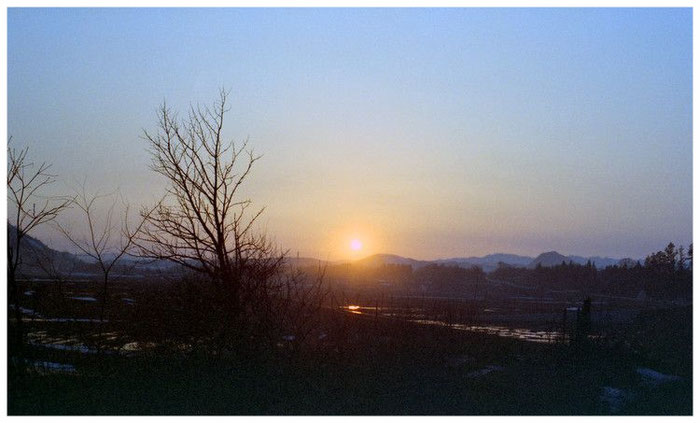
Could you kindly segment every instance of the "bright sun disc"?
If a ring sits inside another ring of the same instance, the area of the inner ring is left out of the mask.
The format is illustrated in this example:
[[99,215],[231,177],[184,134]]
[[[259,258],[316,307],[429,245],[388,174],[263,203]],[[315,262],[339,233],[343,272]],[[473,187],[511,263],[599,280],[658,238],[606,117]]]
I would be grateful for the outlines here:
[[355,251],[359,251],[362,247],[362,243],[361,241],[357,239],[353,239],[350,244],[351,249]]

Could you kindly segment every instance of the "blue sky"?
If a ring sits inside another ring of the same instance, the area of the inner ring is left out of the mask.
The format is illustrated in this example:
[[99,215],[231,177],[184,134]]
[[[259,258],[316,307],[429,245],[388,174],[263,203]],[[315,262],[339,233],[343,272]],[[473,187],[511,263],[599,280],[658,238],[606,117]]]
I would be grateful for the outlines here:
[[476,255],[499,251],[534,255],[550,249],[573,254],[641,257],[672,242],[689,244],[692,234],[692,9],[8,9],[8,131],[18,145],[29,145],[34,158],[52,162],[61,182],[52,189],[63,192],[85,178],[91,188],[107,191],[118,187],[133,205],[148,204],[161,194],[165,183],[150,171],[141,129],[156,129],[155,109],[163,101],[183,113],[190,104],[213,102],[220,86],[231,90],[231,108],[225,124],[226,137],[238,140],[248,138],[255,151],[264,155],[247,188],[252,200],[267,207],[265,227],[281,245],[303,255],[344,258],[350,238],[363,238],[366,253],[383,251],[423,258]]

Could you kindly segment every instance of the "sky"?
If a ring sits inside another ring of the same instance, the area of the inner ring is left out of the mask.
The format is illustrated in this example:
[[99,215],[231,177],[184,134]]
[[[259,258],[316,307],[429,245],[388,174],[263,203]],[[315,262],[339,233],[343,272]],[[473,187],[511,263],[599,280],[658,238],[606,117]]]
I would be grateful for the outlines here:
[[[692,9],[8,9],[8,132],[15,147],[28,146],[33,160],[50,162],[57,179],[50,193],[68,193],[84,182],[90,191],[119,192],[135,208],[152,203],[164,193],[166,182],[150,170],[143,130],[157,130],[156,110],[163,101],[183,114],[190,105],[213,103],[222,87],[231,91],[224,129],[226,140],[244,141],[261,155],[243,192],[257,205],[266,207],[261,227],[282,248],[303,256],[342,260],[381,252],[427,260],[502,252],[530,255],[552,250],[565,254],[642,258],[671,242],[687,245],[692,241]],[[58,249],[71,249],[48,225],[34,234]],[[352,240],[362,241],[361,251],[351,250]],[[75,219],[72,210],[61,219]]]

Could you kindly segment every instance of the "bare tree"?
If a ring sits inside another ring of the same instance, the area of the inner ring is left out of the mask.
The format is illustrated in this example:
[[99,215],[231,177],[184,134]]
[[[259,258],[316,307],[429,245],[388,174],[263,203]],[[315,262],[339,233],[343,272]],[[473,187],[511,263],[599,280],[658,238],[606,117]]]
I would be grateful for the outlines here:
[[135,237],[142,256],[157,259],[165,259],[209,276],[222,291],[229,319],[238,319],[243,311],[242,298],[253,292],[264,291],[268,281],[280,268],[283,257],[263,233],[256,232],[255,224],[265,208],[253,210],[251,200],[241,197],[240,189],[259,157],[247,148],[247,143],[238,146],[224,140],[222,133],[228,93],[222,90],[218,100],[210,107],[191,107],[186,118],[182,120],[163,103],[158,112],[158,132],[143,131],[152,155],[152,170],[165,177],[169,184],[165,196],[151,212],[145,211],[142,215],[147,223]]
[[11,137],[8,141],[8,163],[7,176],[8,198],[8,221],[12,226],[8,225],[8,244],[7,248],[8,260],[8,294],[9,302],[14,305],[15,317],[18,328],[16,334],[19,347],[23,339],[22,316],[19,305],[19,287],[16,279],[18,270],[22,263],[22,242],[27,235],[37,227],[55,219],[59,213],[68,207],[72,200],[68,198],[46,196],[44,191],[55,181],[56,176],[49,172],[51,165],[44,162],[36,166],[27,156],[28,148],[18,150],[9,146],[12,141]]
[[[123,258],[133,250],[136,235],[141,229],[146,219],[142,217],[135,227],[131,228],[129,222],[129,206],[125,204],[125,209],[119,223],[115,222],[115,209],[118,204],[118,199],[116,195],[88,195],[83,185],[81,192],[76,195],[73,204],[81,211],[84,218],[86,235],[82,237],[74,233],[64,224],[57,222],[58,229],[72,245],[95,262],[99,268],[102,278],[101,302],[99,320],[104,323],[108,300],[108,288],[113,276],[113,271]],[[108,201],[112,198],[105,213],[100,214],[99,206],[101,202]],[[148,216],[147,211],[143,216]]]

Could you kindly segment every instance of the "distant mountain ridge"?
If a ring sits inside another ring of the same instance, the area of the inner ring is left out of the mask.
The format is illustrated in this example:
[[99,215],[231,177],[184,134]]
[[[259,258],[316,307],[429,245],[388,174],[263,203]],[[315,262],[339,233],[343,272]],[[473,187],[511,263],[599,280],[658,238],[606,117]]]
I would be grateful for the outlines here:
[[386,264],[391,264],[410,265],[414,268],[424,267],[432,262],[403,257],[391,254],[376,254],[353,262],[355,264],[371,267]]
[[501,253],[495,253],[480,257],[454,258],[434,260],[433,263],[456,265],[460,267],[471,267],[476,266],[481,267],[484,271],[489,272],[496,269],[499,265],[501,263],[512,266],[521,267],[527,266],[533,259],[532,257]]
[[[52,272],[59,273],[75,273],[88,274],[99,273],[99,269],[96,265],[97,261],[88,255],[81,253],[73,253],[55,250],[31,235],[25,234],[22,239],[20,247],[21,262],[20,271],[29,275],[40,275],[48,269]],[[132,266],[139,264],[139,269],[164,270],[174,268],[176,265],[166,260],[153,260],[125,255],[120,258],[119,265]],[[17,232],[16,227],[8,222],[7,228],[8,232],[8,242],[13,246],[16,242]],[[103,254],[103,259],[108,263],[116,257],[115,253],[107,252]]]
[[[20,244],[20,253],[21,265],[19,271],[23,270],[27,272],[36,272],[43,268],[51,268],[55,271],[61,271],[66,269],[78,267],[85,263],[75,255],[68,252],[54,250],[46,245],[40,240],[25,233]],[[17,235],[17,228],[8,222],[7,226],[8,234],[8,244],[12,246],[16,245]]]
[[526,266],[529,268],[535,268],[539,265],[546,267],[550,267],[559,265],[563,263],[571,264],[571,263],[583,265],[590,261],[594,265],[599,268],[604,268],[608,266],[618,265],[622,260],[632,260],[630,259],[618,259],[606,257],[593,256],[591,257],[585,257],[573,255],[565,256],[555,251],[549,251],[541,254]]
[[460,257],[432,260],[418,260],[391,254],[377,254],[352,262],[354,264],[366,266],[377,266],[387,264],[395,264],[410,265],[414,268],[419,268],[431,264],[450,265],[467,268],[475,266],[480,267],[486,272],[490,272],[498,268],[502,264],[515,267],[535,268],[539,265],[546,267],[551,267],[559,265],[563,262],[584,265],[589,261],[598,268],[616,265],[624,265],[630,266],[635,265],[638,261],[628,258],[620,259],[596,256],[586,257],[573,255],[565,256],[555,251],[551,251],[540,254],[536,258],[504,253],[491,254],[481,257]]
[[[308,257],[285,257],[285,265],[298,267],[321,266],[343,263],[371,267],[381,266],[386,264],[409,265],[415,269],[432,264],[450,265],[468,268],[475,266],[482,268],[486,272],[490,272],[498,268],[500,264],[516,267],[535,268],[539,265],[546,267],[556,266],[565,263],[586,264],[589,260],[598,268],[616,265],[631,267],[644,260],[627,258],[619,259],[598,256],[586,257],[573,255],[565,256],[555,251],[549,251],[534,257],[505,253],[499,253],[489,254],[482,257],[459,257],[431,260],[420,260],[392,254],[376,254],[354,261],[330,261]],[[25,264],[34,265],[41,259],[52,258],[62,266],[93,264],[94,260],[84,255],[58,251],[52,249],[36,238],[26,235],[23,239],[22,247]],[[173,265],[162,260],[150,261],[133,257],[124,257],[124,262],[139,262],[144,268],[167,268]],[[8,236],[11,242],[16,235],[15,227],[8,223]]]

